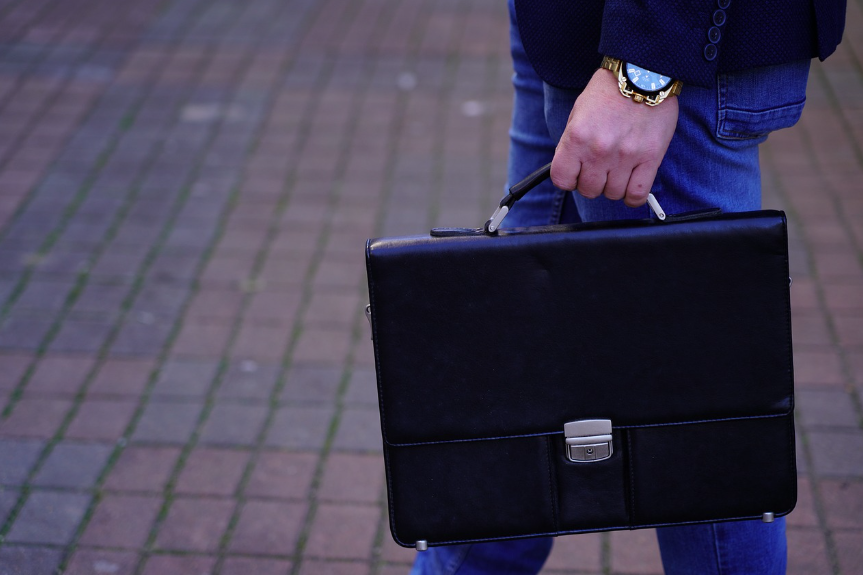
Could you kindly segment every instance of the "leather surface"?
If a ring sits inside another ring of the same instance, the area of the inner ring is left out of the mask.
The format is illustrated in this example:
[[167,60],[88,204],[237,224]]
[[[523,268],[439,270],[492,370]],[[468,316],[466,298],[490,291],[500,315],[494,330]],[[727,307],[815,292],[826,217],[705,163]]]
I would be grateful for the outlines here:
[[[425,538],[430,544],[758,516],[763,512],[788,513],[796,500],[793,440],[793,384],[786,224],[782,212],[766,211],[713,216],[664,224],[651,220],[507,230],[493,236],[469,230],[462,234],[369,240],[367,265],[393,534],[402,545]],[[568,463],[563,453],[563,424],[590,417],[612,420],[615,454],[607,461],[585,464]]]

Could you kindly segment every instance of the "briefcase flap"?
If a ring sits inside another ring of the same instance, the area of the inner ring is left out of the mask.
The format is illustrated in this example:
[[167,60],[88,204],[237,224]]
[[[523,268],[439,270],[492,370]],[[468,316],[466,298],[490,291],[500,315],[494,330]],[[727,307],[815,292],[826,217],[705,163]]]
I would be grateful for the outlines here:
[[760,211],[668,223],[648,221],[503,230],[497,235],[479,233],[370,240],[367,246],[367,269],[384,441],[391,446],[563,433],[565,423],[588,419],[610,420],[615,429],[782,416],[794,409],[786,221],[783,212]]

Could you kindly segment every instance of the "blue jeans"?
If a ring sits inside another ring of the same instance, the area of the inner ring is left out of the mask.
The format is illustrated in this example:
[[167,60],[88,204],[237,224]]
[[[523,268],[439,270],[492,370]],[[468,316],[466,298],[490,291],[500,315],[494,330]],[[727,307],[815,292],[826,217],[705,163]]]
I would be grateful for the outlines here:
[[[809,60],[784,65],[719,75],[715,89],[685,86],[679,98],[680,112],[677,129],[651,190],[669,214],[717,206],[728,212],[759,209],[761,200],[758,146],[772,131],[794,125],[802,112],[809,65]],[[665,571],[669,575],[778,575],[786,572],[785,518],[773,522],[745,521],[661,528],[656,530]],[[510,141],[508,186],[524,178],[527,174],[550,161],[579,91],[558,89],[543,83],[536,75],[525,56],[515,22],[514,11],[510,0],[511,32],[515,95]],[[551,537],[524,540],[435,547],[418,554],[411,575],[533,575],[540,571],[552,547]],[[517,203],[507,217],[504,226],[524,226],[583,221],[650,217],[649,207],[631,208],[603,197],[589,200],[576,193],[559,190],[546,180]]]

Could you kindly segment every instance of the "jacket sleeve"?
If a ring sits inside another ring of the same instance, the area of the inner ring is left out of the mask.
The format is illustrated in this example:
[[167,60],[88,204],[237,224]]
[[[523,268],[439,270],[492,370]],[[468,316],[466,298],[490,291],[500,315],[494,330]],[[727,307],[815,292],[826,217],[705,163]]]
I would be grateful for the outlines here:
[[604,7],[599,48],[600,53],[612,56],[682,81],[686,84],[709,86],[713,84],[719,60],[719,55],[733,9],[733,1],[725,0],[607,0]]
[[727,72],[785,63],[815,57],[826,58],[841,40],[845,17],[845,0],[515,0],[518,26],[526,52],[536,71],[544,81],[561,88],[582,89],[600,63],[602,55],[610,55],[697,86],[711,87],[715,85],[718,72]]

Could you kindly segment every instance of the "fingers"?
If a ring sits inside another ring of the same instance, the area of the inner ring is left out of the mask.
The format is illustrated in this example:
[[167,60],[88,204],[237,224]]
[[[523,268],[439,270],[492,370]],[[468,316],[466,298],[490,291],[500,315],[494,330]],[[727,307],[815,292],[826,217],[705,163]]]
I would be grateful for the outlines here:
[[659,165],[643,163],[637,165],[631,173],[625,192],[623,199],[624,203],[630,207],[638,207],[646,203],[648,195],[651,189],[658,170]]
[[572,191],[576,189],[578,184],[581,167],[581,162],[575,157],[566,157],[567,155],[559,145],[552,162],[550,174],[551,181],[557,188],[568,191]]
[[[552,167],[552,180],[558,188],[566,190],[575,190],[583,196],[589,199],[594,199],[603,195],[611,200],[623,200],[626,205],[633,208],[644,205],[650,192],[658,170],[658,166],[645,163],[638,164],[630,173],[620,168],[609,171],[579,163],[574,163],[558,165],[556,172],[554,161]],[[576,171],[572,166],[578,167]]]
[[622,200],[626,195],[628,186],[630,179],[630,174],[622,170],[618,169],[608,173],[606,183],[602,194],[611,200]]

